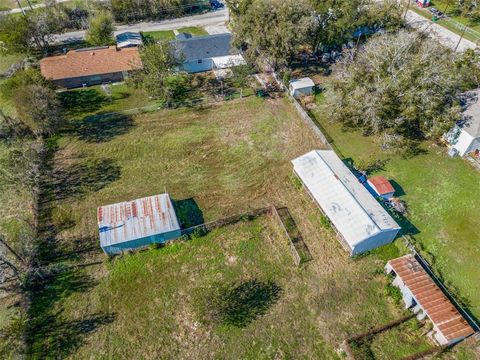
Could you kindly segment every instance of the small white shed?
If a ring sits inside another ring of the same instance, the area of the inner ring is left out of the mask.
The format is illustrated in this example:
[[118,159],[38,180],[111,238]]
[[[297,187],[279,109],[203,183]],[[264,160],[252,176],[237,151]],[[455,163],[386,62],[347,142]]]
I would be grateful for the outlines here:
[[453,149],[461,156],[480,150],[480,88],[463,95],[464,109],[462,120],[457,123],[449,132],[443,136]]
[[333,150],[314,150],[293,160],[294,171],[301,180],[308,192],[326,216],[330,219],[336,230],[342,243],[352,256],[364,252],[368,251],[393,241],[401,228],[388,213],[359,181],[336,154]]
[[289,92],[293,97],[297,98],[301,96],[312,95],[315,84],[312,79],[311,80],[308,76],[303,78],[297,79],[290,81],[289,86]]

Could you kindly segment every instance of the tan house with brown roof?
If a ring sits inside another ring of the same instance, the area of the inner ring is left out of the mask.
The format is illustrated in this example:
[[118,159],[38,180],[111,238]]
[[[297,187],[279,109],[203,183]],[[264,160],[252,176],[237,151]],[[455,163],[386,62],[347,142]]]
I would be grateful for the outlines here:
[[40,67],[42,75],[48,80],[50,80],[59,87],[64,88],[71,88],[123,81],[127,76],[129,71],[140,68],[142,65],[137,47],[119,49],[114,46],[109,47],[85,48],[84,49],[72,50],[63,55],[47,57],[40,61]]

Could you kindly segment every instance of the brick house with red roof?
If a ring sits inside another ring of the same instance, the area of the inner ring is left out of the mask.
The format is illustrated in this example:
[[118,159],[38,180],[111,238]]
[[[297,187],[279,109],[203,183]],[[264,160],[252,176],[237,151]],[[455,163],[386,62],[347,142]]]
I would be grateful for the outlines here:
[[128,75],[129,71],[141,68],[142,64],[137,47],[119,49],[114,46],[107,47],[88,48],[72,50],[63,55],[52,56],[44,58],[40,61],[40,69],[42,74],[47,80],[51,80],[54,84],[61,88],[71,88],[123,81]]

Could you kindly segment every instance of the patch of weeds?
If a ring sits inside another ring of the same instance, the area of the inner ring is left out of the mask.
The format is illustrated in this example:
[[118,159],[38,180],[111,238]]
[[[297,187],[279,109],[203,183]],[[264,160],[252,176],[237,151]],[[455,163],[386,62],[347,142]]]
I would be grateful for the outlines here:
[[303,185],[302,181],[301,181],[296,175],[292,174],[290,175],[290,179],[294,187],[298,190],[302,189]]
[[391,283],[393,281],[393,277],[390,275],[387,283],[385,287],[385,295],[391,297],[395,304],[399,305],[400,304],[403,297],[401,291],[395,286]]
[[322,214],[319,219],[320,225],[324,228],[328,230],[332,230],[332,225],[330,220],[327,216]]

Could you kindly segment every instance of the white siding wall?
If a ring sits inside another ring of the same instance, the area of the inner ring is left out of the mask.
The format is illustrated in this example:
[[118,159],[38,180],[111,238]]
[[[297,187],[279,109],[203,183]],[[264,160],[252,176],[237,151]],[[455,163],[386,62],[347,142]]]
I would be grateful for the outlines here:
[[352,256],[360,253],[368,251],[389,243],[394,240],[399,231],[398,229],[389,230],[383,231],[362,241],[354,246],[352,249]]
[[456,141],[456,143],[452,146],[459,151],[459,156],[463,156],[468,152],[469,152],[472,145],[473,137],[465,131],[462,129]]
[[[182,66],[183,70],[189,73],[194,73],[208,71],[212,70],[213,64],[213,62],[211,58],[207,58],[209,59],[203,59],[188,61],[184,62]],[[198,61],[200,60],[201,62]]]

